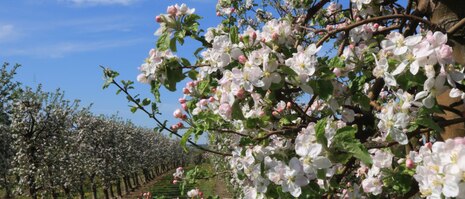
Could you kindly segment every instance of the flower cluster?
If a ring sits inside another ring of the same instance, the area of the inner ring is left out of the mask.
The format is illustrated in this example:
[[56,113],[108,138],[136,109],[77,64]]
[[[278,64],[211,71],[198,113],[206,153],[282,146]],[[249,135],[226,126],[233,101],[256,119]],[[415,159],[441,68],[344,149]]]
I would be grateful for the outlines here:
[[412,154],[412,159],[416,165],[416,173],[414,176],[415,180],[418,181],[422,197],[433,198],[450,197],[465,198],[465,138],[448,139],[444,142],[436,142],[428,147],[428,145],[422,146],[418,152]]
[[152,81],[160,81],[161,83],[165,82],[168,77],[167,76],[165,72],[166,70],[166,62],[173,59],[177,59],[176,55],[175,55],[170,51],[168,50],[164,51],[160,51],[156,49],[151,49],[149,53],[149,56],[145,61],[139,68],[139,69],[141,73],[137,77],[137,81],[141,82],[142,83],[149,83]]

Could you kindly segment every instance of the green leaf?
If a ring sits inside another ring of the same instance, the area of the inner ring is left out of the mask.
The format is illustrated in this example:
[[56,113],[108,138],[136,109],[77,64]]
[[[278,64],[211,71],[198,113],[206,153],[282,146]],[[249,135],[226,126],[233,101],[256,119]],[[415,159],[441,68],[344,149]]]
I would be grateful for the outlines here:
[[157,41],[156,47],[157,45],[158,50],[162,51],[167,50],[169,49],[171,40],[169,34],[167,33],[162,33],[164,34],[160,35]]
[[279,66],[279,67],[283,73],[291,76],[296,76],[298,75],[294,70],[287,66],[281,65],[283,66]]
[[356,135],[357,129],[351,126],[347,126],[340,129],[338,129],[334,138],[332,150],[333,152],[331,157],[335,160],[340,161],[346,161],[351,157],[343,154],[344,153],[348,153],[359,159],[364,163],[368,165],[372,164],[372,160],[370,155],[369,155],[368,151],[363,144],[361,144],[359,140],[355,138],[355,133]]
[[443,129],[432,119],[428,117],[421,117],[416,120],[416,124],[427,127],[428,128],[432,129],[437,132],[439,133],[443,131]]
[[197,80],[197,76],[199,73],[195,70],[190,70],[188,73],[189,78],[193,80]]
[[368,151],[360,142],[356,142],[354,143],[344,143],[343,146],[347,151],[348,152],[352,154],[357,158],[361,160],[364,164],[369,165],[373,164],[372,163],[372,159],[368,152]]
[[322,118],[324,119],[319,120],[315,126],[315,130],[317,142],[318,142],[323,145],[323,147],[327,148],[328,143],[327,139],[325,135],[325,129],[327,121],[327,118]]
[[318,83],[318,87],[313,89],[318,93],[319,97],[325,100],[328,100],[331,96],[333,92],[333,88],[334,89],[332,84],[331,81],[327,80],[318,80],[317,83]]
[[192,133],[194,133],[194,129],[192,128],[190,128],[182,137],[180,141],[180,144],[181,146],[184,150],[186,152],[188,151],[187,148],[186,144]]
[[177,51],[176,42],[176,38],[171,38],[170,40],[169,47],[172,52],[176,52]]
[[191,66],[191,63],[189,62],[190,61],[185,58],[181,58],[181,64],[186,67]]
[[151,102],[152,101],[148,98],[146,98],[142,101],[141,105],[142,103],[142,106],[146,106],[150,104]]
[[131,107],[130,111],[133,113],[135,113],[138,109],[138,107],[136,106],[132,106],[134,107]]
[[236,100],[233,105],[232,108],[232,118],[236,119],[240,119],[241,120],[245,119],[242,112],[241,106],[240,106],[238,101]]
[[172,91],[176,91],[176,84],[181,81],[185,78],[185,76],[182,71],[182,69],[177,61],[171,61],[167,64],[166,69],[166,74],[168,78],[165,80],[164,85],[168,90]]
[[230,28],[230,38],[231,42],[235,44],[239,43],[238,28],[237,26],[234,26]]

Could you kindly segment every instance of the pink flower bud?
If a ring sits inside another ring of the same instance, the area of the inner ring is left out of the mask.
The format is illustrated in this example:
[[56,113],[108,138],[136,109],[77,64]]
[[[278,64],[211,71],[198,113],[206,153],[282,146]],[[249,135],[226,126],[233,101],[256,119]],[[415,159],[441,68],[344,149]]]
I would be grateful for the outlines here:
[[449,46],[445,44],[443,44],[439,49],[439,57],[444,60],[447,61],[453,60],[452,59],[452,48]]
[[221,12],[217,11],[216,14],[217,16],[221,16]]
[[185,127],[184,126],[182,122],[178,122],[176,125],[178,129],[181,128]]
[[158,23],[162,23],[163,22],[163,18],[160,16],[156,16],[155,21]]
[[185,88],[183,88],[183,94],[190,94],[190,93],[189,89]]
[[183,115],[181,110],[180,109],[176,109],[173,113],[173,116],[176,118],[181,118],[182,116]]
[[355,45],[354,44],[350,44],[349,47],[352,51],[355,47]]
[[239,63],[244,64],[247,62],[247,58],[243,55],[241,55],[238,57]]
[[178,129],[177,125],[171,125],[170,129],[173,131],[177,131]]
[[188,108],[186,103],[182,103],[181,106],[183,110],[187,111]]
[[245,90],[242,88],[238,90],[235,94],[236,97],[240,99],[242,99],[243,98],[245,94]]
[[187,115],[183,114],[180,118],[180,119],[185,120],[187,119]]
[[273,111],[272,114],[273,116],[278,117],[280,116],[279,112],[277,111]]
[[175,16],[177,13],[177,8],[174,6],[169,6],[167,9],[167,13],[171,15],[171,16]]
[[377,23],[376,23],[372,26],[376,29],[380,28],[379,27],[379,24]]
[[430,149],[432,149],[432,144],[433,143],[429,142],[425,144],[426,147]]
[[185,104],[187,100],[184,98],[180,98],[178,99],[179,103],[183,104],[184,102]]
[[199,101],[200,105],[204,106],[208,105],[208,100],[206,99],[202,99]]
[[194,87],[194,82],[192,81],[187,83],[187,87]]
[[271,36],[272,38],[272,40],[277,40],[279,37],[279,35],[275,32],[271,34],[273,35]]
[[287,102],[286,107],[287,109],[291,109],[292,107],[292,103],[291,102]]
[[251,38],[254,40],[256,40],[257,36],[256,32],[252,32],[251,34]]
[[211,90],[212,93],[216,93],[217,89],[216,87],[212,87]]
[[410,169],[414,168],[415,164],[416,163],[412,162],[414,161],[409,158],[407,158],[406,161],[406,167]]
[[173,184],[177,184],[178,181],[177,180],[173,180],[172,182]]
[[209,99],[209,102],[214,102],[215,100],[215,98],[211,96]]
[[333,72],[336,76],[336,77],[340,77],[342,74],[341,69],[339,68],[335,68],[334,67]]

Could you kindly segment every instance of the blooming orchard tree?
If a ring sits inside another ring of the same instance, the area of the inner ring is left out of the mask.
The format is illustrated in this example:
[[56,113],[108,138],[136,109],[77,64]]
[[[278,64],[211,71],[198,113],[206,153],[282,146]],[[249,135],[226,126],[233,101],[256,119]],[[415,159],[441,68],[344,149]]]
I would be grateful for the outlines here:
[[89,107],[81,107],[77,101],[69,101],[64,98],[64,93],[59,90],[55,92],[44,92],[40,86],[36,89],[28,88],[21,88],[19,84],[12,80],[17,66],[10,69],[5,64],[0,71],[0,79],[2,83],[0,87],[1,114],[0,129],[0,159],[0,184],[5,193],[6,198],[10,198],[16,195],[25,195],[31,198],[73,198],[77,196],[84,199],[86,190],[92,193],[93,199],[97,198],[97,189],[102,188],[105,198],[121,197],[123,193],[122,181],[126,193],[147,182],[156,176],[183,165],[189,160],[180,145],[178,140],[169,139],[151,129],[138,127],[129,121],[125,121],[117,116],[97,116],[92,114]]
[[10,198],[12,195],[13,184],[11,181],[11,175],[10,171],[12,158],[14,154],[14,150],[10,144],[12,141],[11,130],[10,126],[11,122],[10,114],[12,110],[12,105],[14,97],[14,94],[17,89],[19,85],[17,82],[13,81],[13,79],[15,72],[19,65],[16,65],[10,68],[8,63],[4,63],[0,70],[0,188],[4,189],[5,193],[4,198]]
[[[205,30],[200,28],[200,15],[184,4],[167,7],[167,12],[154,18],[160,27],[155,33],[158,37],[156,48],[150,50],[146,61],[140,66],[137,81],[150,84],[154,99],[140,99],[131,95],[132,81],[116,82],[117,72],[105,69],[106,80],[104,87],[114,84],[134,105],[132,111],[142,110],[163,129],[181,138],[181,145],[189,144],[224,157],[216,158],[217,167],[229,171],[230,181],[239,192],[238,198],[275,198],[392,197],[407,198],[415,195],[429,198],[452,197],[463,198],[465,194],[464,104],[465,92],[463,67],[465,54],[465,31],[464,6],[449,0],[412,0],[406,1],[386,0],[360,0],[342,1],[320,0],[218,0],[217,15],[223,19],[221,23]],[[180,121],[170,126],[157,118],[161,87],[173,92],[180,82],[186,82],[179,99],[180,107],[172,114]],[[196,59],[182,58],[176,54],[178,46],[184,44],[188,38],[199,41],[201,45],[194,53]],[[194,140],[205,134],[210,140],[209,148],[198,146]]]

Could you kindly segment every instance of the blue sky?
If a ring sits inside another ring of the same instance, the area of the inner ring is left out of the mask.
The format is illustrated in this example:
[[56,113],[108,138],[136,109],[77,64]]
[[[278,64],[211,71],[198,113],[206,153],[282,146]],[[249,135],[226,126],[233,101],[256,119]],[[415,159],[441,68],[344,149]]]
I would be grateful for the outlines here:
[[[120,72],[120,79],[135,80],[138,73],[137,67],[142,63],[150,49],[155,47],[156,38],[153,34],[158,27],[154,20],[155,16],[166,11],[167,6],[177,3],[185,3],[190,7],[196,8],[196,13],[202,15],[201,27],[205,28],[216,25],[220,19],[215,16],[215,8],[216,0],[187,0],[183,1],[167,0],[0,0],[0,62],[21,63],[16,79],[25,85],[34,87],[41,83],[46,91],[52,91],[59,87],[65,91],[68,99],[81,99],[84,106],[93,103],[93,112],[100,114],[110,114],[117,113],[124,118],[131,119],[134,123],[147,127],[155,127],[155,124],[140,112],[133,114],[129,111],[128,104],[124,96],[115,94],[116,88],[102,90],[103,79],[101,69],[98,65],[108,66]],[[178,107],[177,99],[183,95],[179,92],[175,93],[163,92],[161,110],[169,121],[176,122],[172,117],[173,110]],[[196,43],[188,42],[187,46],[180,49],[178,55],[190,59]],[[145,96],[150,96],[149,87],[136,82],[137,92]]]

